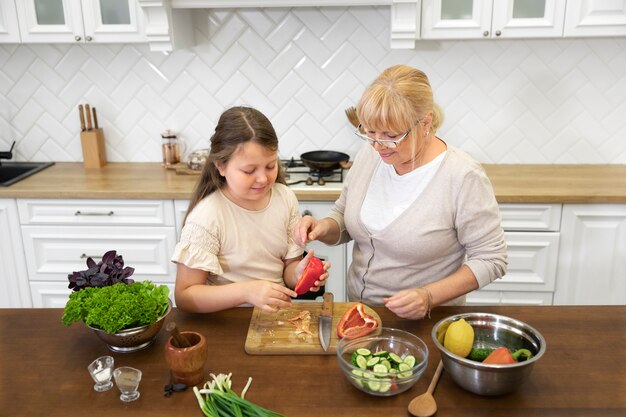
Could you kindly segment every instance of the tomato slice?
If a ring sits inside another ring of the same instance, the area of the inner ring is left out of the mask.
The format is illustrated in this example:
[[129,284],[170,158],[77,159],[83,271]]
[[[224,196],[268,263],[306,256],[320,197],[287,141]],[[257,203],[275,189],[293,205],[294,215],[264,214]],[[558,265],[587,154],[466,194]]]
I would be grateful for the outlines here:
[[323,262],[318,257],[312,257],[309,262],[305,268],[294,289],[295,292],[299,295],[305,294],[314,284],[320,277],[324,272]]
[[339,338],[353,339],[359,337],[364,336],[374,331],[379,325],[378,321],[373,317],[365,312],[363,304],[357,303],[345,312],[342,317],[341,317],[337,326],[337,334]]

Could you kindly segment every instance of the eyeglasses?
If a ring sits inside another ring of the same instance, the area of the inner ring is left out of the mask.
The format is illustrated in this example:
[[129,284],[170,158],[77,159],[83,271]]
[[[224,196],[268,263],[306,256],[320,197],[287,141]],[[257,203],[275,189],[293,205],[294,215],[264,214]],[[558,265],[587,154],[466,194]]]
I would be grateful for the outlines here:
[[[375,143],[376,144],[390,148],[395,148],[407,137],[411,130],[411,128],[403,134],[397,139],[379,140],[369,136],[370,135],[374,136],[374,132],[368,132],[365,134],[361,133],[362,126],[363,125],[359,124],[354,133],[361,139],[369,142],[373,147]],[[394,137],[387,134],[382,134],[388,137]]]

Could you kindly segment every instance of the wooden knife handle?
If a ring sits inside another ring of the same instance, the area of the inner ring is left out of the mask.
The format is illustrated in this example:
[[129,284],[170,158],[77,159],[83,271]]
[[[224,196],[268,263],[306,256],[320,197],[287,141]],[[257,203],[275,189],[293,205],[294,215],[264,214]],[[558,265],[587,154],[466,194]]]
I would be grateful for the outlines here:
[[87,104],[85,106],[86,119],[87,123],[87,130],[91,130],[92,128],[91,111],[90,106],[91,105]]
[[333,294],[329,292],[326,292],[323,296],[322,310],[320,314],[319,315],[332,317],[333,313]]
[[95,107],[92,107],[93,119],[93,125],[94,129],[98,129],[99,127],[97,118],[96,109]]
[[85,120],[83,106],[82,104],[79,104],[78,108],[79,110],[80,123],[81,131],[85,131]]

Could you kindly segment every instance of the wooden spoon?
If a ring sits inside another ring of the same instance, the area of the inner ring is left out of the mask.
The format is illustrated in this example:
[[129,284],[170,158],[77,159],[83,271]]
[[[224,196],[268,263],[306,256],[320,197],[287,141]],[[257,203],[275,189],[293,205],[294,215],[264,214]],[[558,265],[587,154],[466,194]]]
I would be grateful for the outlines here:
[[440,359],[436,371],[426,392],[416,397],[409,403],[408,408],[409,413],[417,417],[429,417],[433,415],[437,412],[437,404],[432,394],[437,384],[443,370],[443,364]]

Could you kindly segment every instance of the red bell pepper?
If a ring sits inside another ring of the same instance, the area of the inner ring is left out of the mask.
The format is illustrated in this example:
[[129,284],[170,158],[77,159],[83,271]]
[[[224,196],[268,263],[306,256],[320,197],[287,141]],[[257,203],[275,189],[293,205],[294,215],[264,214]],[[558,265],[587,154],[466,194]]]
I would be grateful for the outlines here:
[[305,268],[294,289],[295,292],[299,295],[305,294],[309,290],[325,271],[324,270],[323,262],[317,257],[312,257],[309,262]]
[[364,311],[364,305],[360,303],[357,303],[345,312],[338,322],[337,329],[337,334],[339,338],[353,339],[359,337],[364,336],[374,331],[379,325],[378,321],[373,317]]
[[487,364],[513,364],[517,362],[513,357],[511,353],[507,347],[501,347],[496,349],[488,355],[482,363]]

